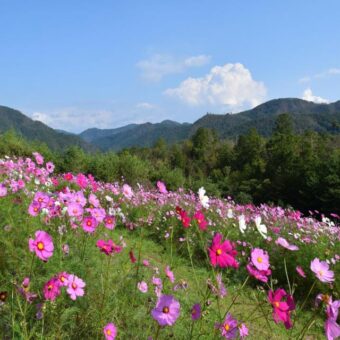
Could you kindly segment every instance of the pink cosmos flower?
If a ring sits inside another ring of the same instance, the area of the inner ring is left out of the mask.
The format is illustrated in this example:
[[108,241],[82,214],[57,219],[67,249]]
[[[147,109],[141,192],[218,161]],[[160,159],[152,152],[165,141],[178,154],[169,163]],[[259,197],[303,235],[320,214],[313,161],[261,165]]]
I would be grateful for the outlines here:
[[146,293],[148,290],[148,286],[146,282],[144,281],[142,281],[137,284],[137,288],[143,293]]
[[36,216],[40,213],[41,209],[41,205],[38,202],[34,201],[29,205],[28,212],[31,216]]
[[103,330],[104,334],[106,340],[114,340],[116,338],[117,334],[117,330],[116,326],[112,323],[110,323],[106,325]]
[[83,208],[80,204],[71,202],[73,203],[71,203],[69,204],[67,208],[68,208],[67,211],[70,217],[79,217],[83,215]]
[[[295,309],[295,304],[292,296],[287,294],[285,290],[283,289],[277,289],[274,293],[271,289],[271,291],[269,291],[268,298],[269,302],[272,304],[273,310],[273,318],[276,323],[282,321],[287,329],[291,328],[292,324],[290,318],[290,312]],[[287,299],[283,302],[282,300],[283,298]]]
[[331,297],[330,300],[326,309],[327,321],[326,319],[325,326],[325,332],[328,340],[334,340],[340,337],[340,326],[337,322],[338,315],[338,311],[340,307],[340,300],[335,300],[337,301],[332,302]]
[[0,197],[5,197],[7,194],[7,189],[5,185],[1,183],[0,184]]
[[133,195],[133,193],[132,189],[128,184],[124,184],[122,188],[122,192],[125,197],[129,199],[131,199]]
[[122,250],[122,247],[121,247],[117,245],[111,240],[106,241],[104,240],[98,240],[96,244],[97,247],[103,252],[107,255],[111,255],[113,252],[118,253]]
[[191,313],[192,320],[196,321],[196,320],[200,319],[201,315],[201,307],[199,303],[195,304],[194,304],[192,308]]
[[84,294],[84,288],[86,285],[84,281],[76,276],[71,274],[68,278],[68,285],[67,292],[72,300],[76,300],[77,296],[83,296]]
[[271,270],[270,269],[266,270],[259,270],[254,266],[252,262],[250,262],[246,267],[249,274],[254,277],[258,280],[262,282],[267,283],[268,281],[268,276],[272,275],[271,274]]
[[63,175],[63,178],[67,181],[72,181],[73,180],[73,176],[72,173],[67,173]]
[[145,267],[149,267],[150,264],[148,260],[146,259],[145,258],[142,262]]
[[88,216],[83,219],[82,226],[84,231],[89,233],[93,233],[96,229],[98,225],[98,224],[97,220],[93,217],[92,216]]
[[176,301],[172,295],[164,295],[160,296],[156,304],[156,306],[151,312],[152,317],[157,321],[160,326],[169,326],[173,325],[176,321],[180,314],[180,304],[177,300]]
[[58,295],[59,296],[61,293],[60,286],[59,282],[57,278],[54,277],[49,280],[49,281],[45,283],[43,290],[44,297],[47,301],[48,300],[54,301]]
[[239,265],[235,258],[237,252],[234,248],[234,245],[228,240],[222,241],[222,235],[218,233],[214,236],[211,247],[209,249],[209,253],[211,264],[215,267],[220,265],[221,268],[230,267],[238,268]]
[[180,209],[182,208],[176,207],[176,210],[180,216],[181,221],[184,228],[188,228],[190,225],[191,220],[187,213],[185,212],[187,211]]
[[247,327],[243,322],[239,327],[239,331],[241,339],[242,339],[248,336],[249,334],[249,332]]
[[40,153],[36,152],[34,152],[33,155],[35,158],[36,162],[38,165],[42,165],[44,163],[44,159],[42,155]]
[[166,267],[165,271],[166,275],[173,284],[175,280],[175,278],[173,272],[171,271],[169,266],[166,266]]
[[60,286],[68,286],[68,282],[69,274],[66,272],[62,272],[58,274],[57,277]]
[[256,248],[252,250],[251,255],[251,259],[252,263],[257,269],[261,271],[265,271],[269,269],[270,264],[269,263],[269,257],[267,252],[261,249],[257,248]]
[[322,282],[329,283],[334,281],[334,272],[330,270],[329,271],[329,266],[327,262],[325,261],[321,261],[317,258],[315,258],[311,263],[310,267],[313,272],[315,273],[317,278]]
[[31,252],[35,252],[38,257],[42,260],[46,262],[53,254],[54,247],[53,243],[52,238],[49,234],[44,231],[37,230],[35,234],[35,239],[30,238],[29,241],[29,249]]
[[164,194],[168,193],[167,189],[165,185],[162,181],[157,181],[157,185],[159,192]]
[[306,278],[305,272],[304,271],[302,267],[301,266],[297,266],[296,269],[297,272],[301,277]]
[[238,334],[237,321],[238,320],[234,319],[230,313],[228,313],[223,323],[219,325],[218,326],[221,332],[221,335],[226,339],[236,339]]
[[47,164],[46,162],[46,169],[49,173],[53,173],[55,167],[53,163],[52,162],[48,162]]
[[196,211],[193,217],[197,222],[199,226],[200,230],[206,230],[207,228],[208,223],[205,219],[205,217],[203,213],[199,210],[200,211]]
[[298,246],[289,244],[287,240],[281,237],[279,237],[275,242],[276,244],[281,246],[287,249],[292,251],[296,251],[300,249],[299,248]]
[[107,215],[104,219],[104,223],[106,228],[111,230],[114,229],[115,225],[115,218],[116,217]]

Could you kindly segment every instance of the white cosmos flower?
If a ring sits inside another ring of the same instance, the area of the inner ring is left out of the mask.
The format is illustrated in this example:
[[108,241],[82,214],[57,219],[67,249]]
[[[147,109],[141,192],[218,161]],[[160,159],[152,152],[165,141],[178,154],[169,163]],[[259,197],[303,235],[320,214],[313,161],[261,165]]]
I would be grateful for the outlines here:
[[244,215],[240,215],[238,218],[239,224],[239,228],[242,234],[243,233],[244,233],[247,227],[246,224],[245,220],[245,216]]
[[254,220],[255,222],[256,227],[259,232],[264,239],[268,238],[267,237],[267,227],[263,224],[261,224],[261,216],[256,216]]
[[205,187],[201,187],[198,191],[199,199],[201,203],[204,208],[209,208],[209,197],[205,195],[206,191],[204,188]]
[[227,217],[229,218],[233,218],[234,217],[233,212],[231,208],[229,208],[227,213]]

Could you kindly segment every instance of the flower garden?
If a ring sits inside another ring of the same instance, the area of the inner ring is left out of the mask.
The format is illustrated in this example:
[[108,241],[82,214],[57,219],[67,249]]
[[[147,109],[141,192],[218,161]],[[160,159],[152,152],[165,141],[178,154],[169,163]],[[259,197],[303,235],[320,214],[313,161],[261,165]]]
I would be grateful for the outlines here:
[[41,154],[35,153],[32,158],[5,158],[0,161],[0,339],[224,339],[335,339],[340,337],[338,313],[340,306],[340,242],[339,215],[325,217],[317,211],[311,211],[309,216],[304,216],[299,211],[266,205],[237,205],[231,198],[223,199],[212,198],[202,187],[198,193],[167,190],[166,183],[158,182],[155,188],[131,187],[126,183],[100,183],[91,175],[67,173],[56,176],[53,163],[45,162]]

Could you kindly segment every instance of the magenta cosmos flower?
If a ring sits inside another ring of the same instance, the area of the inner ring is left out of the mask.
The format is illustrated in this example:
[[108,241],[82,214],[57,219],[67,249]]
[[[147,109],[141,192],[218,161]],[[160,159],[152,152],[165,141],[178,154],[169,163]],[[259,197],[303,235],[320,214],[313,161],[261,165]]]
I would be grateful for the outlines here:
[[69,275],[68,278],[68,285],[67,292],[72,300],[76,300],[77,296],[83,296],[84,294],[84,287],[86,286],[85,282],[81,279],[74,275]]
[[61,293],[60,286],[61,288],[61,286],[58,279],[55,277],[54,277],[45,283],[43,290],[44,297],[47,301],[48,300],[54,301],[58,295],[59,296]]
[[238,333],[237,320],[233,318],[231,314],[228,313],[223,323],[219,325],[219,328],[221,332],[221,335],[226,339],[234,339],[237,337]]
[[315,273],[317,278],[322,282],[329,283],[334,281],[334,272],[330,270],[329,271],[329,266],[327,262],[325,261],[321,261],[317,258],[315,258],[311,263],[310,267],[313,272]]
[[112,323],[110,323],[106,325],[103,330],[105,337],[106,340],[114,340],[116,338],[117,334],[117,330],[116,326]]
[[35,252],[36,254],[41,260],[46,261],[53,255],[54,246],[53,243],[52,238],[49,234],[44,231],[37,230],[35,234],[35,239],[30,238],[29,241],[29,249],[31,252]]
[[235,259],[237,252],[234,248],[234,245],[228,240],[222,241],[222,236],[219,232],[214,236],[211,247],[209,249],[209,253],[211,264],[215,267],[220,265],[221,268],[230,267],[238,268],[239,264]]
[[[269,290],[268,297],[268,301],[272,304],[273,310],[273,318],[276,323],[282,321],[287,329],[291,328],[292,324],[290,318],[290,312],[295,309],[295,304],[292,296],[287,294],[284,289],[278,289],[274,292]],[[285,300],[281,301],[285,298]]]
[[194,305],[193,306],[191,312],[192,321],[193,320],[198,320],[201,316],[201,307],[199,303],[198,303]]
[[330,297],[329,302],[326,311],[327,319],[325,323],[325,332],[328,340],[334,340],[340,337],[340,327],[338,323],[337,325],[338,311],[340,307],[340,300],[339,300],[332,302],[331,298]]
[[96,244],[97,247],[103,252],[107,255],[111,255],[113,252],[117,253],[121,252],[122,248],[122,247],[117,245],[111,240],[106,241],[104,240],[98,240]]
[[172,295],[163,295],[161,296],[160,296],[157,302],[156,306],[152,311],[151,313],[153,318],[157,321],[160,326],[169,326],[173,325],[176,321],[180,314],[180,304],[177,300],[176,301]]
[[196,211],[193,217],[197,222],[201,231],[202,229],[203,231],[207,229],[208,222],[205,219],[205,217],[203,213],[199,210],[197,211]]

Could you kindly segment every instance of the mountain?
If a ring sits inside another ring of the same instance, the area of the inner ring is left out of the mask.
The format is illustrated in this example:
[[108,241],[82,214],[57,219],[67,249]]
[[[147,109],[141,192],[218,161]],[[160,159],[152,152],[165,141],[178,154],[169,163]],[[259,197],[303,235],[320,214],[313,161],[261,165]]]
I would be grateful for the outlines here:
[[0,133],[2,133],[12,129],[24,137],[29,140],[34,140],[44,142],[52,149],[56,150],[63,149],[68,146],[77,145],[88,151],[95,151],[94,147],[76,135],[65,132],[60,132],[51,128],[39,121],[35,121],[26,116],[19,111],[10,108],[5,106],[0,106]]
[[144,147],[152,146],[158,139],[163,138],[167,143],[171,144],[183,140],[188,136],[191,124],[185,123],[182,124],[168,120],[162,121],[164,122],[154,124],[150,123],[138,124],[131,124],[121,128],[100,130],[101,129],[90,129],[81,133],[80,136],[102,150],[118,150],[134,146],[146,146]]
[[160,137],[171,144],[189,138],[200,127],[215,129],[221,138],[234,139],[240,135],[246,133],[249,129],[254,127],[264,136],[269,136],[274,128],[276,119],[278,115],[287,112],[291,114],[296,132],[300,133],[307,130],[312,130],[320,132],[336,133],[340,133],[340,101],[329,104],[318,104],[295,98],[274,99],[252,109],[235,114],[207,114],[192,124],[186,123],[181,124],[169,120],[154,124],[149,123],[141,124],[132,124],[116,129],[90,129],[82,132],[79,136],[103,150],[119,150],[127,147],[138,146],[144,147],[153,145]]

